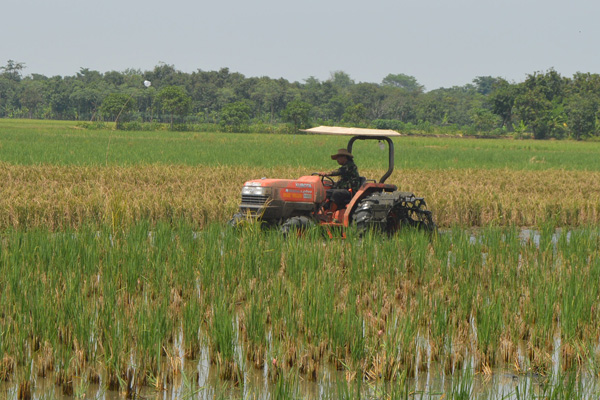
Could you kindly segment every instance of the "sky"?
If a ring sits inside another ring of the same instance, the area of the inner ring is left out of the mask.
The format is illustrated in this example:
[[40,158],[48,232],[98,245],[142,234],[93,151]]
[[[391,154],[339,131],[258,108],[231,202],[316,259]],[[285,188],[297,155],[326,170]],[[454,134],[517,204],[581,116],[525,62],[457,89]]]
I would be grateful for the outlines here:
[[267,76],[301,82],[310,77],[325,81],[336,71],[344,71],[356,82],[380,83],[389,73],[411,75],[428,90],[469,84],[478,76],[501,77],[515,83],[521,82],[530,74],[552,69],[569,78],[577,72],[600,73],[600,25],[597,21],[600,10],[600,2],[585,0],[560,1],[556,0],[306,0],[293,2],[284,0],[169,0],[8,0],[0,9],[0,67],[10,60],[25,63],[23,75],[72,76],[84,68],[103,72],[136,69],[147,71],[164,62],[183,72],[212,71],[226,67],[247,77]]

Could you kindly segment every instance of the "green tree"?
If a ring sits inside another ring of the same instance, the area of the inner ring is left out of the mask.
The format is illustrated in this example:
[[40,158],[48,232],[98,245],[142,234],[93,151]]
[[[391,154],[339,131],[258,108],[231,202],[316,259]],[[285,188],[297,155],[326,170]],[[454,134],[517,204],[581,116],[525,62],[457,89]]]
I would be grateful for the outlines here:
[[350,75],[343,71],[335,71],[331,73],[329,81],[337,88],[342,90],[346,90],[355,84],[354,80],[350,78]]
[[13,60],[8,60],[6,66],[0,67],[1,75],[18,83],[21,79],[21,72],[25,67],[25,63],[21,62],[16,62]]
[[347,107],[343,115],[343,121],[356,124],[360,124],[364,122],[366,118],[366,107],[361,103],[357,103],[359,104],[354,104]]
[[135,100],[126,94],[122,93],[112,93],[105,97],[100,108],[101,114],[116,122],[116,129],[121,129],[122,123],[128,119],[128,113],[135,108]]
[[491,106],[492,111],[501,118],[501,126],[503,127],[512,128],[513,109],[517,92],[517,86],[511,84],[507,81],[503,79],[499,79],[495,84],[492,92],[489,94],[488,101]]
[[33,118],[33,116],[38,110],[44,101],[44,88],[42,82],[37,81],[26,78],[21,84],[22,90],[20,96],[20,101],[21,105],[27,109],[29,118]]
[[416,78],[412,76],[400,73],[401,74],[389,74],[383,79],[382,84],[384,86],[390,86],[395,88],[399,88],[411,92],[420,93],[424,91],[424,86],[419,84]]
[[62,119],[71,119],[75,117],[75,112],[71,102],[70,95],[73,90],[73,80],[60,77],[61,76],[55,76],[50,79],[48,83],[48,91],[45,97],[49,98],[50,114],[51,118]]
[[409,92],[391,87],[384,87],[384,91],[386,92],[385,97],[382,103],[382,112],[384,118],[398,120],[404,122],[416,122],[416,100],[420,95],[419,93]]
[[540,94],[541,94],[549,101],[553,101],[560,102],[566,93],[565,91],[568,86],[568,79],[564,78],[557,72],[553,69],[551,69],[545,73],[536,72],[527,76],[526,80],[522,84],[525,89],[531,91],[535,91]]
[[279,84],[275,81],[265,77],[259,79],[258,83],[254,87],[251,94],[251,99],[255,101],[258,107],[258,114],[260,115],[265,112],[269,113],[270,122],[272,123],[274,119],[276,109],[277,109],[283,97],[283,92]]
[[[330,80],[322,82],[313,77],[306,79],[301,92],[301,99],[314,106],[311,112],[311,116],[321,119],[328,120],[332,119],[339,120],[345,106],[340,111],[339,107],[342,96],[345,102],[349,101],[348,96],[342,93],[344,90],[337,86]],[[288,93],[294,90],[291,88]]]
[[591,94],[598,96],[600,96],[600,74],[596,74],[586,73],[577,72],[573,77],[570,83],[569,90],[570,93]]
[[440,125],[447,121],[447,111],[448,105],[446,100],[442,91],[438,89],[427,93],[420,97],[415,107],[416,119],[420,122],[424,122],[426,121],[431,123]]
[[526,90],[515,98],[514,108],[518,119],[531,128],[536,139],[544,139],[549,138],[552,124],[552,111],[553,107],[552,102],[548,100],[541,89]]
[[362,82],[352,86],[352,87],[349,91],[351,100],[355,104],[362,104],[365,110],[365,118],[374,119],[382,118],[383,112],[383,102],[386,96],[384,90],[379,85],[372,83],[366,83]]
[[480,76],[473,79],[473,84],[475,85],[477,92],[483,95],[487,95],[491,93],[499,82],[504,80],[500,78],[496,78],[489,76]]
[[342,121],[344,113],[346,109],[350,104],[350,101],[347,96],[338,95],[331,98],[328,103],[324,106],[324,110],[326,114],[327,119],[332,119],[335,121]]
[[474,108],[471,112],[471,119],[472,117],[474,127],[480,132],[490,132],[498,125],[500,118],[490,110],[483,108]]
[[302,128],[307,128],[310,123],[310,113],[312,108],[311,104],[305,102],[300,100],[293,100],[287,104],[286,108],[282,112],[282,116],[287,122],[291,122],[294,126],[294,130],[296,131]]
[[77,109],[77,118],[87,117],[88,118],[95,114],[103,99],[110,91],[110,88],[102,81],[95,81],[87,84],[83,82],[78,82],[73,85],[73,90],[69,96],[71,104]]
[[251,107],[247,101],[239,101],[234,103],[226,104],[221,110],[219,123],[223,130],[233,132],[242,132],[247,130],[250,120]]
[[568,126],[570,129],[572,137],[578,140],[594,135],[597,130],[597,122],[599,107],[599,99],[595,96],[589,95],[587,96],[578,94],[569,98],[567,102],[566,113],[568,117]]
[[182,118],[188,114],[191,104],[191,99],[182,87],[178,86],[167,86],[158,91],[156,96],[156,100],[162,111],[170,115],[170,122],[171,128],[173,128],[174,116]]

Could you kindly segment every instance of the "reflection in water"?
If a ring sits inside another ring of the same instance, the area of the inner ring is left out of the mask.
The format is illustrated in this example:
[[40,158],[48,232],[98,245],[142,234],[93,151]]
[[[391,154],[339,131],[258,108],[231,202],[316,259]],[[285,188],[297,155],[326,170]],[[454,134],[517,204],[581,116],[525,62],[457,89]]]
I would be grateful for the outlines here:
[[[552,374],[546,377],[532,373],[514,374],[512,365],[496,369],[489,374],[475,373],[471,365],[465,363],[462,369],[450,375],[444,374],[443,367],[431,361],[431,350],[428,340],[421,336],[417,339],[414,377],[403,382],[347,382],[344,372],[335,370],[332,366],[324,366],[316,383],[306,380],[290,380],[290,392],[296,398],[335,399],[344,393],[357,394],[359,390],[366,398],[387,398],[398,392],[409,394],[409,398],[424,399],[471,398],[506,400],[510,399],[565,398],[562,394],[575,390],[572,398],[597,399],[600,392],[596,378],[589,374],[560,375],[561,335],[556,332],[552,354]],[[269,380],[268,361],[261,370],[245,366],[243,381],[240,386],[234,387],[220,380],[216,368],[211,368],[208,346],[202,346],[199,353],[199,359],[185,363],[181,360],[181,371],[174,379],[172,385],[160,391],[147,387],[139,394],[141,398],[155,400],[234,398],[255,399],[272,399],[279,390],[276,383]],[[124,393],[106,390],[101,384],[78,384],[81,398],[104,400],[124,399]],[[36,378],[34,384],[34,399],[66,399],[55,384],[51,375],[45,378]],[[17,399],[17,387],[10,383],[0,383],[0,398]],[[518,363],[526,363],[524,354]],[[476,359],[470,355],[469,360]],[[423,366],[420,372],[419,364]],[[182,345],[177,341],[176,346]]]

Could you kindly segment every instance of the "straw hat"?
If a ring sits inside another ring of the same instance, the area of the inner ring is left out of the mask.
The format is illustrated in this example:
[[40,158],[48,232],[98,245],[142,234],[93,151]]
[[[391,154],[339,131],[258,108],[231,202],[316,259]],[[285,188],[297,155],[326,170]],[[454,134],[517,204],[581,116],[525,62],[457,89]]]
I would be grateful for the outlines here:
[[336,160],[338,157],[343,156],[350,158],[348,159],[353,159],[353,155],[350,152],[346,151],[348,150],[343,148],[338,150],[337,154],[331,155],[331,159]]

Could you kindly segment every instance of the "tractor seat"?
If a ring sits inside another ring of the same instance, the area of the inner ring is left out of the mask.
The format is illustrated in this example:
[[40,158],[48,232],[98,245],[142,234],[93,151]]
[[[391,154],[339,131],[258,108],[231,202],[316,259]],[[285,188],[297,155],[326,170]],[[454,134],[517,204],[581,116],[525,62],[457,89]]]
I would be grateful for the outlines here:
[[361,187],[368,181],[366,177],[362,176],[358,177],[360,178],[360,186],[358,187]]

